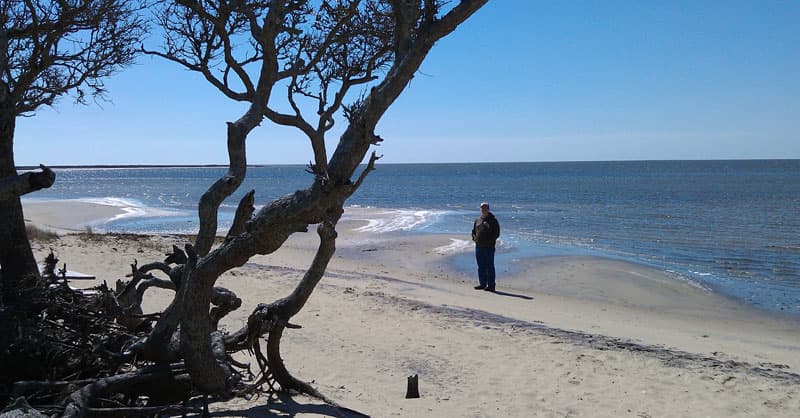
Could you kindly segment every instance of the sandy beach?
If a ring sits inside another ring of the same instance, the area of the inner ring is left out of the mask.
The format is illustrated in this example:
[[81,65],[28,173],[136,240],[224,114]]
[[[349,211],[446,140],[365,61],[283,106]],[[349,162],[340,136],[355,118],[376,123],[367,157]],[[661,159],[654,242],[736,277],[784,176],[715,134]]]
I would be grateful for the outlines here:
[[24,213],[26,222],[32,222],[41,228],[63,233],[83,231],[93,224],[127,214],[122,207],[108,204],[100,204],[77,200],[62,200],[54,201],[42,200],[24,201]]
[[[472,290],[476,277],[453,269],[446,256],[436,251],[460,236],[354,232],[364,222],[350,221],[338,225],[337,252],[316,292],[294,322],[304,327],[284,333],[283,356],[290,371],[342,405],[369,416],[449,417],[508,416],[608,416],[659,417],[795,416],[800,408],[800,330],[797,319],[761,312],[653,268],[600,257],[543,257],[527,260],[523,271],[498,278],[498,293]],[[183,237],[167,235],[64,234],[56,241],[33,243],[39,260],[51,249],[74,270],[98,276],[96,280],[73,281],[73,286],[89,287],[123,278],[135,258],[141,262],[160,260],[172,244],[183,244]],[[243,298],[243,306],[223,320],[228,329],[238,328],[257,304],[288,295],[313,257],[315,233],[295,234],[276,254],[254,257],[244,267],[227,273],[217,282]],[[214,405],[216,416],[338,416],[342,413],[307,397],[241,400]],[[82,224],[118,215],[91,203],[71,211],[25,206],[26,220],[61,231],[80,230]],[[152,312],[164,308],[172,294],[154,291],[146,297],[146,308]],[[421,399],[404,400],[407,375],[419,374]]]

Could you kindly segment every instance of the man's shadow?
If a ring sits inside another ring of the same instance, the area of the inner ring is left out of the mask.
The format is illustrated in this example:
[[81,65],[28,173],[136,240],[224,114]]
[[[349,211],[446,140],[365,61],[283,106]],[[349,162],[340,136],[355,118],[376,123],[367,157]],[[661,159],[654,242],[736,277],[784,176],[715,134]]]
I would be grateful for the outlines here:
[[511,297],[518,298],[526,300],[531,300],[535,299],[533,297],[521,294],[517,294],[511,293],[496,290],[492,292],[490,292],[498,295]]
[[267,417],[294,417],[300,414],[312,414],[327,417],[358,418],[369,418],[369,415],[364,414],[345,407],[336,407],[331,405],[316,403],[299,403],[293,397],[286,394],[279,393],[275,395],[265,404],[257,405],[246,409],[218,411],[210,414],[213,417],[240,417],[244,418]]

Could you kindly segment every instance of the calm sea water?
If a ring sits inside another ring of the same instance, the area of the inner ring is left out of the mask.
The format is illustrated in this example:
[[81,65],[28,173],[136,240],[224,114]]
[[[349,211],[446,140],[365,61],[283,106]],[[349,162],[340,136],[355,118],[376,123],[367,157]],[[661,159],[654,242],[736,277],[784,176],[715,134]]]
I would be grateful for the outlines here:
[[[355,207],[349,216],[370,221],[364,229],[379,232],[394,231],[468,233],[480,201],[489,201],[504,230],[497,262],[512,265],[532,255],[561,254],[593,254],[621,258],[670,270],[714,290],[768,310],[800,314],[800,160],[751,160],[747,161],[685,161],[380,165],[348,203]],[[58,180],[52,188],[36,194],[35,199],[81,199],[122,206],[128,214],[95,228],[113,231],[152,232],[193,232],[196,227],[196,202],[208,186],[225,171],[220,168],[149,168],[145,169],[79,169],[57,170]],[[239,197],[251,188],[256,189],[257,202],[265,202],[308,185],[311,179],[302,166],[251,167],[243,187],[222,207],[223,229],[231,218]],[[469,247],[468,242],[455,242],[451,249],[456,253]],[[459,257],[472,262],[467,253]]]

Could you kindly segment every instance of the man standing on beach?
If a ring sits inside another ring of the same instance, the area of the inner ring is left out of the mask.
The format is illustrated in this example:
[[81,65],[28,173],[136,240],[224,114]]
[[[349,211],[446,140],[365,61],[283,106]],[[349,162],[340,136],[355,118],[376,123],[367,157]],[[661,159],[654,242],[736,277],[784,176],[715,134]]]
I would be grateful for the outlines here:
[[474,287],[477,290],[495,291],[495,273],[494,258],[496,241],[500,234],[500,228],[499,223],[494,215],[490,212],[490,208],[488,202],[484,202],[480,204],[481,215],[475,220],[472,231],[472,239],[476,245],[476,256],[478,267],[479,285]]

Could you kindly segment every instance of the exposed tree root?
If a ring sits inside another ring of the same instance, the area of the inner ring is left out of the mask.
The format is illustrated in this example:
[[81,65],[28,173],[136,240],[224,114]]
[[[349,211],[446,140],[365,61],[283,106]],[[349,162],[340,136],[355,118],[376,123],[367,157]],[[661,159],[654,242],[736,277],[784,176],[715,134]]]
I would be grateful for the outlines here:
[[[157,287],[175,290],[175,282],[154,277],[150,271],[157,270],[169,275],[179,268],[183,274],[191,273],[191,265],[171,267],[165,263],[133,264],[129,281],[118,281],[114,292],[104,283],[96,288],[81,291],[72,289],[55,273],[58,260],[51,256],[42,281],[51,284],[27,289],[27,305],[5,307],[0,314],[0,326],[8,331],[1,334],[5,355],[0,365],[13,379],[2,382],[1,404],[22,395],[35,408],[45,413],[71,417],[92,416],[131,416],[200,411],[197,407],[186,407],[190,400],[203,400],[204,392],[192,384],[188,370],[182,362],[155,364],[145,351],[136,348],[157,330],[150,331],[150,324],[164,314],[142,315],[141,303],[147,289]],[[336,215],[317,229],[321,237],[319,253],[291,296],[257,307],[244,329],[226,336],[219,333],[211,341],[215,358],[232,372],[232,395],[248,397],[279,392],[307,394],[343,411],[348,411],[306,383],[290,375],[280,356],[280,342],[285,328],[301,328],[285,319],[300,310],[321,278],[334,250]],[[241,300],[231,291],[216,286],[211,297],[212,308],[208,315],[215,328],[220,318],[241,306]],[[254,356],[260,371],[256,376],[248,365],[235,361],[230,354],[247,350]],[[180,340],[179,327],[169,330],[168,346],[177,347]],[[171,350],[176,361],[181,358],[181,350],[176,348]],[[267,337],[266,352],[262,351],[260,339]]]

